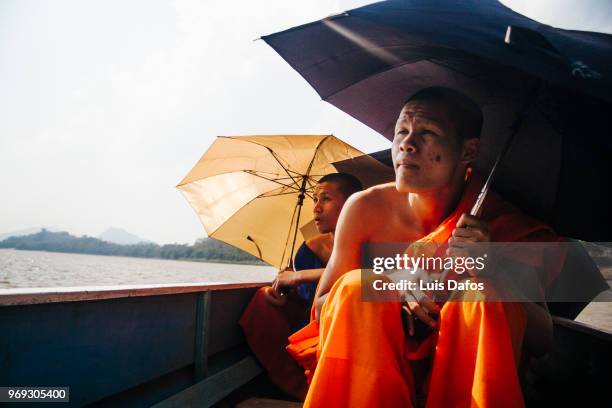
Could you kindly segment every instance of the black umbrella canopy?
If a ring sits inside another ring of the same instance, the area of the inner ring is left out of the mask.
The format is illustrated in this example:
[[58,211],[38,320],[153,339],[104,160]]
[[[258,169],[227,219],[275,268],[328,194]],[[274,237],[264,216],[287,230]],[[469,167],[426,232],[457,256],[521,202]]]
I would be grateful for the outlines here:
[[[351,10],[339,15],[270,35],[261,37],[308,81],[324,100],[329,100],[366,78],[406,64],[425,63],[452,68],[469,78],[496,81],[511,73],[498,66],[492,72],[487,62],[519,70],[524,73],[611,100],[612,96],[612,48],[611,35],[605,34],[558,29],[537,22],[515,12],[495,0],[390,0]],[[510,82],[511,89],[519,84]],[[507,40],[509,25],[512,31]]]
[[510,133],[509,129],[519,114],[526,114],[516,137],[496,176],[495,189],[533,215],[550,223],[563,235],[593,241],[610,241],[612,236],[604,195],[611,172],[612,135],[607,124],[612,108],[612,35],[563,30],[544,25],[518,14],[494,0],[465,1],[393,0],[374,4],[275,34],[263,37],[316,91],[323,99],[391,139],[396,118],[405,100],[417,91],[429,86],[446,86],[465,92],[481,105],[485,119],[482,137],[482,152],[476,167],[489,170]]

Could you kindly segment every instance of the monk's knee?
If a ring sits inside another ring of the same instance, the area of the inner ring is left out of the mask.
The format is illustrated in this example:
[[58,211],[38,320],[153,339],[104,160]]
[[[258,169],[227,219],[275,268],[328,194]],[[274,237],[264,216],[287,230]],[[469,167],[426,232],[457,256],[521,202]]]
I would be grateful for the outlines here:
[[348,272],[341,276],[334,286],[336,286],[334,292],[346,300],[357,301],[361,301],[361,270],[356,269]]
[[254,294],[250,303],[254,304],[258,304],[266,302],[267,304],[266,297],[266,290],[271,286],[266,286],[259,288]]
[[270,308],[271,307],[279,308],[284,306],[287,299],[279,298],[272,295],[272,286],[265,286],[258,289],[254,294],[251,300],[250,305],[258,305],[258,307]]
[[385,291],[390,295],[386,297],[381,295],[373,296],[369,295],[370,282],[362,279],[362,272],[359,268],[345,273],[336,283],[332,289],[329,301],[336,304],[337,307],[350,307],[363,312],[368,311],[375,311],[378,313],[386,313],[386,309],[399,310],[401,307],[399,296],[396,291]]

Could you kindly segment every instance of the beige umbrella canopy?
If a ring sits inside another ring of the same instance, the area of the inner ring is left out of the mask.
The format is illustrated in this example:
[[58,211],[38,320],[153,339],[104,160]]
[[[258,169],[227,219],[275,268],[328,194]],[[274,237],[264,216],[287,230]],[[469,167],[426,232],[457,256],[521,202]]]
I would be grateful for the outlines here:
[[317,180],[326,174],[338,172],[332,163],[343,162],[342,171],[355,175],[367,186],[391,180],[393,172],[390,168],[331,135],[274,135],[270,136],[219,136],[183,180],[177,186],[198,215],[208,236],[225,242],[243,250],[274,266],[281,268],[290,262],[296,244],[306,239],[301,229],[311,221],[313,207],[312,196]]

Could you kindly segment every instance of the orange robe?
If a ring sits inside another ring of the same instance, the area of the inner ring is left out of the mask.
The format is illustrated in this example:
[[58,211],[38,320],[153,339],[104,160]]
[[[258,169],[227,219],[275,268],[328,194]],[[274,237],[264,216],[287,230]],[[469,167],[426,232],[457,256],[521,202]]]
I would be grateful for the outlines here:
[[272,305],[266,298],[263,292],[270,286],[265,286],[256,292],[239,321],[245,335],[247,343],[257,359],[267,372],[271,382],[277,386],[284,392],[298,399],[303,400],[309,387],[303,371],[285,350],[288,343],[287,339],[296,325],[304,321],[307,317],[310,306],[295,296],[290,296],[285,305],[279,306]]
[[[403,328],[400,302],[361,302],[361,270],[354,270],[343,275],[333,286],[321,311],[320,322],[312,320],[310,324],[290,337],[287,349],[304,368],[311,384],[305,402],[304,407],[410,407],[416,405],[417,388],[424,387],[427,396],[426,407],[509,407],[524,406],[517,373],[526,322],[523,306],[519,303],[483,302],[446,302],[441,309],[437,330],[420,343],[407,337]],[[523,241],[559,241],[550,228],[524,215],[491,192],[486,199],[481,218],[489,223],[492,241],[504,242]],[[482,186],[482,180],[473,174],[455,211],[433,232],[419,241],[445,244],[462,213],[468,212]],[[427,379],[420,378],[415,369],[424,364],[427,368]],[[496,291],[490,284],[487,291]]]
[[[241,317],[239,323],[243,330],[248,345],[260,363],[265,369],[271,382],[287,394],[300,400],[304,400],[308,387],[308,383],[303,371],[287,352],[285,348],[288,344],[288,338],[296,327],[302,327],[308,319],[312,301],[303,299],[310,294],[302,292],[300,296],[294,292],[290,292],[287,296],[287,303],[281,306],[275,306],[266,299],[265,292],[269,287],[259,288],[255,294]],[[325,254],[316,242],[310,241],[313,245],[304,243],[296,253],[295,266],[298,270],[305,269],[315,269],[324,265]]]

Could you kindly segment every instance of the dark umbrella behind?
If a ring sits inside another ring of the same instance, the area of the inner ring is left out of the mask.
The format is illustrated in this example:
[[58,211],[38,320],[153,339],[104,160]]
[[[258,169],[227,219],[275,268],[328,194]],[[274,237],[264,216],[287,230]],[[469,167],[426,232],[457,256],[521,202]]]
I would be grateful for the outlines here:
[[407,97],[427,86],[448,86],[468,94],[484,108],[485,120],[482,138],[483,150],[476,167],[486,170],[490,169],[510,134],[509,128],[522,116],[520,129],[497,174],[495,188],[529,213],[551,224],[563,235],[593,241],[608,241],[612,235],[605,194],[611,169],[612,143],[607,125],[608,117],[612,111],[612,35],[563,30],[541,24],[514,12],[497,1],[417,1],[380,2],[262,38],[309,82],[322,98],[391,140],[396,116]]

